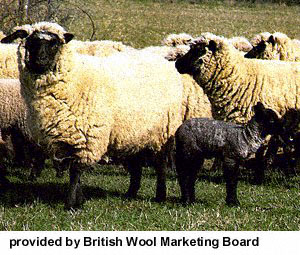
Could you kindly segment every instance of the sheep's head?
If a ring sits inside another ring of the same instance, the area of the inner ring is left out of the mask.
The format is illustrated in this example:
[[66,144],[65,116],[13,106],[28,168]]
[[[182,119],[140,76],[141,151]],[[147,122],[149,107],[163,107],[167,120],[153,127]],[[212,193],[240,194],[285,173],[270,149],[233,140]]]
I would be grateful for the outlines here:
[[278,116],[272,109],[267,108],[266,109],[262,103],[258,102],[254,107],[254,119],[259,123],[262,128],[262,131],[264,135],[273,134],[280,134],[282,131],[282,127],[280,118]]
[[253,46],[252,50],[251,50],[243,57],[248,58],[266,59],[273,60],[279,60],[280,58],[279,46],[277,37],[273,35],[271,35],[266,39],[261,39],[257,44]]
[[210,75],[210,73],[214,71],[213,69],[217,68],[218,64],[215,62],[219,60],[216,56],[223,51],[226,47],[225,39],[222,39],[216,36],[212,39],[208,38],[204,36],[202,36],[192,41],[189,51],[184,55],[176,61],[175,65],[179,73],[187,73],[193,75],[196,79],[198,75],[201,79],[205,77],[202,75]]
[[60,50],[63,45],[66,44],[74,38],[73,34],[65,32],[65,30],[57,24],[53,23],[42,22],[32,25],[27,25],[20,27],[13,33],[0,41],[3,43],[9,43],[19,38],[23,39],[22,45],[25,49],[25,57],[24,61],[27,68],[32,72],[38,74],[42,74],[48,71],[54,70],[59,53]]
[[60,48],[64,44],[70,41],[74,37],[70,34],[66,33],[64,40],[61,40],[58,35],[47,31],[42,31],[40,32],[36,31],[26,38],[25,45],[26,54],[25,57],[25,63],[28,69],[33,72],[40,74],[53,70],[55,68],[57,56]]

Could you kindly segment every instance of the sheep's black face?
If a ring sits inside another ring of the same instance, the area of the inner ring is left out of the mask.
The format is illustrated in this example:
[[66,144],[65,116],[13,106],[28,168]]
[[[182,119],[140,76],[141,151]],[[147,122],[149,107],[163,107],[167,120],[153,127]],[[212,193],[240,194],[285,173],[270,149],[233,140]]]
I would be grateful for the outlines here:
[[208,46],[204,43],[199,43],[197,44],[191,45],[190,49],[185,55],[181,57],[176,61],[175,66],[177,69],[179,73],[184,74],[182,73],[187,73],[192,75],[198,72],[199,67],[202,63],[202,59],[201,58],[206,52],[206,47],[204,46]]
[[26,57],[25,62],[28,69],[33,72],[37,74],[42,74],[55,68],[56,58],[58,52],[60,48],[63,43],[56,34],[48,32],[35,32],[29,36],[26,40],[25,46],[26,52]]
[[255,120],[259,123],[260,123],[263,128],[263,131],[264,135],[270,134],[271,135],[277,135],[282,133],[282,123],[280,119],[277,115],[272,109],[266,108],[260,103],[259,103],[254,107],[255,115]]
[[245,58],[258,58],[260,55],[261,54],[266,50],[266,46],[267,46],[265,41],[262,40],[262,41],[258,43],[258,45],[252,48],[249,52],[244,55]]

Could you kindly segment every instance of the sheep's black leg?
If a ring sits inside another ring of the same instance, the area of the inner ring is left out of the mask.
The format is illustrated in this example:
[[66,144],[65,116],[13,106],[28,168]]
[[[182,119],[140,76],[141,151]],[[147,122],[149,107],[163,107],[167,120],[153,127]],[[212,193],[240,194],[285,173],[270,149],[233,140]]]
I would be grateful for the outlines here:
[[167,164],[166,160],[160,160],[156,165],[155,170],[156,168],[157,182],[156,192],[156,196],[155,200],[158,202],[162,202],[166,200],[166,174]]
[[225,158],[224,161],[223,172],[224,170],[224,175],[226,183],[226,204],[230,206],[237,206],[240,204],[237,197],[237,188],[239,173],[239,164],[235,160],[227,158]]
[[25,154],[24,145],[28,144],[27,143],[27,142],[23,135],[19,132],[14,129],[12,129],[11,132],[11,139],[13,147],[15,154],[15,161],[14,163],[16,167],[20,167],[24,166],[25,163],[27,163],[25,159]]
[[30,151],[34,154],[34,158],[32,160],[32,168],[30,176],[30,180],[34,180],[38,177],[40,177],[43,169],[45,165],[46,156],[41,150],[41,148],[40,148],[35,145],[31,144],[32,145],[28,146],[29,150]]
[[66,207],[67,209],[76,208],[80,207],[84,202],[85,199],[81,188],[80,183],[81,170],[79,166],[80,165],[76,165],[72,164],[72,166],[70,169],[70,188],[66,204]]
[[7,170],[3,163],[1,161],[0,166],[0,186],[5,187],[5,186],[9,186],[10,182],[9,181],[6,177],[7,173]]
[[136,198],[138,191],[140,187],[142,172],[142,166],[139,162],[138,160],[133,159],[128,161],[127,168],[129,172],[130,176],[130,185],[128,190],[126,194],[126,197],[131,198]]

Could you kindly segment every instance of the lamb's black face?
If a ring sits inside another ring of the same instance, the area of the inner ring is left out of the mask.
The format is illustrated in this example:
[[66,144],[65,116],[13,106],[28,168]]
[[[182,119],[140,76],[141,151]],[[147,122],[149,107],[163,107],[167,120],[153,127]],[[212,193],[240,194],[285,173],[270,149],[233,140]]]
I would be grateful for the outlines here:
[[33,32],[26,40],[25,46],[26,52],[26,58],[25,62],[28,69],[33,72],[38,74],[42,74],[55,68],[56,57],[59,49],[63,43],[56,34],[48,32]]
[[278,134],[282,133],[282,123],[280,119],[277,115],[272,109],[266,108],[260,103],[258,103],[254,108],[255,114],[255,118],[257,122],[261,123],[264,128],[265,134]]
[[194,45],[193,46],[192,44],[190,49],[185,55],[181,57],[176,61],[175,66],[177,68],[178,72],[182,74],[187,73],[192,75],[197,72],[198,67],[202,64],[201,60],[202,62],[201,56],[203,56],[206,52],[206,48],[207,44],[203,43],[199,43]]

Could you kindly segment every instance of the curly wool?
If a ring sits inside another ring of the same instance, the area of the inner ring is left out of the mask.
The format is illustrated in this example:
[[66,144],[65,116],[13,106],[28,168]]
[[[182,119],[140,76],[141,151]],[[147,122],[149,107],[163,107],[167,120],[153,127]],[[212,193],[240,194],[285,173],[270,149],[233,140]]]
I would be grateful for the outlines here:
[[62,47],[56,66],[56,71],[36,76],[28,71],[24,62],[24,44],[20,44],[19,57],[21,72],[20,77],[24,96],[30,112],[29,122],[35,140],[45,145],[52,154],[63,158],[69,156],[63,145],[66,144],[74,149],[73,155],[78,162],[88,164],[97,162],[105,155],[123,157],[147,149],[158,152],[162,147],[174,134],[181,121],[180,111],[182,94],[182,85],[180,77],[172,65],[162,58],[153,55],[137,52],[128,54],[122,53],[101,59],[94,57],[76,54],[67,44]]
[[20,92],[20,84],[19,80],[15,79],[0,79],[0,129],[7,129],[11,127],[15,127],[22,131],[23,134],[28,136],[29,134],[26,122],[26,106]]
[[299,103],[300,65],[296,63],[266,60],[248,59],[244,58],[226,39],[219,37],[214,40],[216,49],[215,52],[209,49],[209,40],[203,37],[196,40],[194,44],[201,43],[205,45],[205,53],[195,60],[188,60],[188,53],[176,63],[177,68],[188,66],[198,84],[202,87],[209,98],[213,108],[213,114],[215,118],[225,120],[232,120],[238,123],[244,123],[251,119],[251,108],[260,100],[266,107],[270,108],[280,115],[283,115],[288,109],[293,108],[299,109],[300,105]]
[[0,44],[0,79],[17,78],[19,77],[19,74],[17,60],[17,53],[18,45],[16,44]]
[[129,46],[125,45],[121,42],[112,41],[108,40],[96,41],[85,41],[71,40],[70,45],[74,46],[74,47],[78,53],[92,56],[103,57],[109,56],[116,53],[121,52],[132,50],[133,48]]

